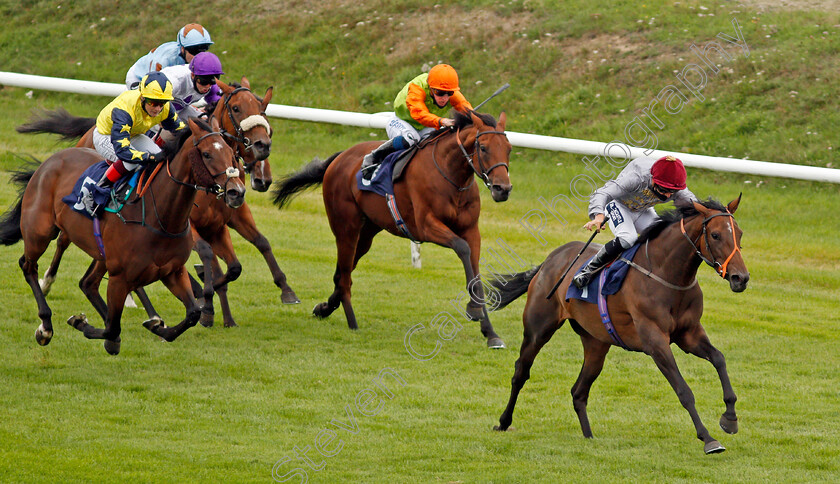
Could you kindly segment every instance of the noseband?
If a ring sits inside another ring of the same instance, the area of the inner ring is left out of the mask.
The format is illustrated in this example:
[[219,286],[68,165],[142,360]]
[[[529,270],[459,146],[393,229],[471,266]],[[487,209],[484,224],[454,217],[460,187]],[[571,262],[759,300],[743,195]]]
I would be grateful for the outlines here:
[[222,128],[221,133],[224,137],[232,139],[237,142],[235,148],[236,158],[242,161],[244,169],[246,173],[250,172],[259,160],[254,159],[253,161],[246,163],[242,160],[242,155],[239,150],[239,143],[245,146],[245,151],[253,151],[253,144],[249,138],[245,136],[245,132],[257,126],[263,126],[271,135],[271,128],[264,116],[264,111],[259,115],[254,115],[250,116],[239,123],[235,120],[232,109],[230,106],[230,101],[234,94],[244,91],[251,92],[249,88],[243,87],[239,87],[225,95],[223,103],[226,113],[235,131],[235,135],[223,129]]
[[[726,277],[728,264],[732,259],[736,253],[741,251],[739,246],[735,237],[735,224],[733,215],[727,211],[711,215],[705,218],[702,223],[702,229],[695,242],[687,235],[684,225],[684,219],[681,219],[680,226],[682,234],[695,250],[696,255],[716,271],[722,278]],[[712,253],[707,234],[707,223],[712,219],[720,216],[729,217],[730,221],[731,230],[733,237],[733,244],[734,248],[732,252],[722,264],[717,261]],[[705,239],[705,247],[707,252],[712,259],[711,260],[703,255],[697,244],[701,238]]]

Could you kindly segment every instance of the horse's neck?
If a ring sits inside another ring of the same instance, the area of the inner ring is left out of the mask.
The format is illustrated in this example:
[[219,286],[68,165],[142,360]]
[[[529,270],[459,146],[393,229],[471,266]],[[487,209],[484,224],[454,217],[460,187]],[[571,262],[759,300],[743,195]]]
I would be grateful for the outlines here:
[[[697,257],[694,249],[683,234],[680,228],[680,223],[676,222],[666,229],[657,237],[649,242],[648,256],[654,266],[654,272],[659,274],[667,280],[679,285],[689,285],[695,279],[701,260]],[[697,221],[690,221],[685,224],[686,232],[691,240],[695,241],[699,234],[699,226]]]
[[[474,174],[474,173],[459,145],[457,134],[454,136],[447,136],[433,146],[435,159],[443,172],[456,184],[460,187],[467,185]],[[461,132],[463,148],[466,150],[467,154],[471,154],[473,150],[473,143],[467,144],[465,140],[469,139],[469,136]]]
[[182,230],[186,224],[195,199],[196,189],[183,185],[171,179],[169,175],[177,180],[190,185],[194,185],[189,154],[193,149],[191,142],[192,138],[188,138],[186,142],[172,160],[167,167],[162,168],[169,173],[159,173],[153,182],[153,193],[156,216],[153,212],[152,217],[158,217],[163,228],[170,231]]

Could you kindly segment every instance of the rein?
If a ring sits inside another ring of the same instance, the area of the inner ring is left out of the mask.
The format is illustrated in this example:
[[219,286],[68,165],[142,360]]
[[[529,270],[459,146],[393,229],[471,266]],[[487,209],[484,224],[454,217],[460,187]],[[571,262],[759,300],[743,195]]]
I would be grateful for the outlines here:
[[[705,218],[702,223],[702,229],[696,240],[699,242],[700,238],[704,239],[707,253],[713,258],[711,260],[703,255],[696,242],[691,240],[685,230],[684,223],[684,219],[681,219],[680,224],[681,231],[686,240],[691,244],[695,251],[696,255],[716,271],[722,278],[726,277],[728,264],[738,251],[740,253],[740,248],[735,237],[735,224],[733,215],[727,211],[711,215]],[[733,251],[721,265],[712,254],[711,249],[706,232],[706,228],[707,224],[711,219],[720,216],[729,217],[731,230],[733,237]]]
[[[172,174],[170,168],[170,161],[167,160],[166,165],[168,177],[178,184],[189,187],[197,191],[199,190],[214,194],[217,198],[221,198],[224,193],[223,187],[216,183],[211,186],[207,187],[196,184],[189,184],[175,178]],[[224,173],[227,177],[225,184],[226,186],[231,178],[239,178],[239,170],[232,166],[226,169],[225,171],[209,175],[213,180]],[[206,138],[215,135],[222,135],[222,132],[210,132],[193,141],[194,147],[197,147],[200,142]],[[206,165],[201,164],[204,166],[206,171]]]
[[[473,155],[469,155],[466,150],[460,139],[460,128],[457,129],[456,138],[458,145],[466,159],[467,163],[473,170],[483,181],[486,187],[490,190],[491,186],[489,178],[489,173],[499,166],[503,166],[509,171],[507,164],[501,162],[494,165],[485,170],[480,155],[480,151],[481,145],[479,141],[479,136],[490,134],[498,134],[506,137],[506,134],[502,131],[491,131],[477,132],[475,139]],[[480,169],[482,170],[477,169],[472,159],[474,155]]]

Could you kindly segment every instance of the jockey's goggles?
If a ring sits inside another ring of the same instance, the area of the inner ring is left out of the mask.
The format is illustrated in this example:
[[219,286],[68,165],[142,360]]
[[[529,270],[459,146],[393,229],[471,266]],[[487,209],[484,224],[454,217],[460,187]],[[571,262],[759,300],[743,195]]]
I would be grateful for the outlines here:
[[144,101],[150,105],[154,107],[162,107],[169,101],[163,100],[145,98]]
[[447,91],[435,89],[432,89],[432,93],[437,96],[442,97],[447,96],[451,97],[454,93],[454,91]]
[[189,53],[194,56],[198,54],[199,53],[204,52],[209,50],[210,44],[198,44],[200,45],[188,46],[190,47],[185,47],[185,50]]
[[196,82],[203,85],[207,86],[211,86],[216,84],[216,80],[219,76],[211,75],[204,75],[200,76],[196,76]]

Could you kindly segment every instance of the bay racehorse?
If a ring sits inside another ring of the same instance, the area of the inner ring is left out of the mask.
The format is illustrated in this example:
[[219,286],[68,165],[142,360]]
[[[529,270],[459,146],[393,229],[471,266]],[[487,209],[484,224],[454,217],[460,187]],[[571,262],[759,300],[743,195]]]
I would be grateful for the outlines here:
[[[738,429],[735,407],[736,396],[730,383],[723,354],[712,345],[700,321],[703,309],[703,294],[695,278],[701,262],[705,261],[727,280],[733,292],[743,292],[750,276],[741,255],[740,242],[742,233],[733,216],[740,202],[740,196],[725,207],[713,200],[695,203],[667,213],[639,237],[641,246],[633,258],[630,271],[617,294],[606,297],[606,305],[617,335],[614,339],[608,332],[596,305],[575,299],[566,300],[565,295],[572,277],[566,278],[551,298],[546,298],[555,283],[580,251],[583,244],[577,241],[555,249],[540,266],[518,274],[500,276],[490,284],[500,293],[498,310],[528,291],[528,296],[523,316],[524,337],[512,380],[510,399],[495,430],[506,430],[510,426],[518,394],[527,380],[535,357],[556,331],[567,319],[582,341],[584,353],[583,366],[571,392],[584,437],[593,437],[586,410],[591,386],[602,370],[606,355],[611,346],[621,344],[626,350],[643,352],[651,356],[689,414],[706,453],[722,452],[725,448],[708,433],[697,412],[693,393],[680,373],[670,347],[672,342],[684,351],[710,361],[717,371],[721,382],[726,409],[718,423],[726,433],[736,433]],[[571,276],[598,248],[592,247],[572,268]]]
[[[196,195],[195,205],[191,213],[191,224],[196,250],[204,266],[204,281],[201,323],[206,326],[212,326],[214,318],[213,295],[218,292],[225,327],[236,326],[227,298],[227,284],[237,279],[241,273],[241,264],[236,256],[227,226],[231,227],[257,248],[263,256],[272,274],[275,285],[281,289],[281,301],[286,304],[300,303],[277,262],[267,238],[259,232],[247,202],[235,210],[214,195],[200,192]],[[244,169],[241,175],[244,182],[245,173],[250,173],[251,187],[257,191],[266,191],[272,182],[269,158],[271,146],[271,128],[265,115],[265,110],[272,96],[273,88],[269,88],[261,99],[251,91],[248,79],[242,76],[240,85],[217,82],[222,92],[222,99],[217,103],[212,115],[220,123],[221,131],[227,142],[234,150]],[[76,147],[93,148],[92,135],[95,118],[77,117],[60,108],[16,128],[21,133],[47,133],[60,134],[65,140],[78,140]],[[46,294],[55,278],[64,247],[59,239],[56,255],[44,275],[42,287]],[[143,289],[139,288],[137,292],[151,318],[156,312]],[[227,270],[223,275],[217,256],[226,262]]]
[[[480,210],[479,188],[474,182],[476,173],[489,189],[495,202],[506,201],[512,188],[508,174],[511,146],[504,132],[506,116],[503,112],[497,124],[492,116],[472,112],[468,115],[456,114],[456,126],[424,141],[394,186],[395,201],[409,234],[417,241],[430,242],[453,249],[463,264],[470,299],[466,314],[471,320],[481,320],[481,330],[491,348],[505,347],[502,339],[495,333],[484,305],[484,296],[479,274],[480,237],[478,225]],[[337,250],[337,265],[334,277],[335,288],[328,300],[315,306],[313,314],[324,319],[342,305],[350,330],[359,328],[351,303],[351,274],[358,262],[369,251],[374,236],[384,229],[397,236],[406,237],[394,220],[384,197],[358,188],[356,176],[364,156],[379,145],[374,141],[358,144],[323,161],[316,159],[299,171],[286,177],[274,191],[274,202],[281,208],[296,192],[323,183],[323,196],[329,223],[336,240]]]
[[[59,245],[75,244],[94,259],[80,283],[81,289],[105,321],[105,329],[94,328],[83,315],[71,317],[68,323],[91,339],[105,339],[105,350],[116,355],[120,349],[121,317],[126,296],[131,291],[159,280],[186,306],[186,317],[176,326],[166,327],[160,319],[149,319],[143,326],[167,341],[172,341],[198,321],[200,314],[184,264],[188,259],[193,243],[189,229],[189,218],[197,190],[221,193],[228,205],[236,207],[244,203],[245,185],[239,177],[233,150],[224,142],[217,123],[191,119],[187,122],[193,135],[187,140],[173,140],[183,144],[162,172],[151,180],[144,196],[134,203],[127,203],[119,215],[107,211],[99,223],[102,247],[95,236],[94,222],[73,210],[60,199],[71,192],[76,181],[87,167],[101,160],[98,152],[85,148],[67,148],[53,155],[32,171],[20,171],[14,179],[25,188],[15,207],[3,217],[0,223],[0,244],[9,245],[23,239],[24,251],[19,264],[37,302],[41,324],[36,332],[36,342],[47,345],[53,336],[52,314],[38,281],[38,261],[52,240],[59,237]],[[99,283],[107,270],[109,277],[107,287],[107,305],[98,292]]]

